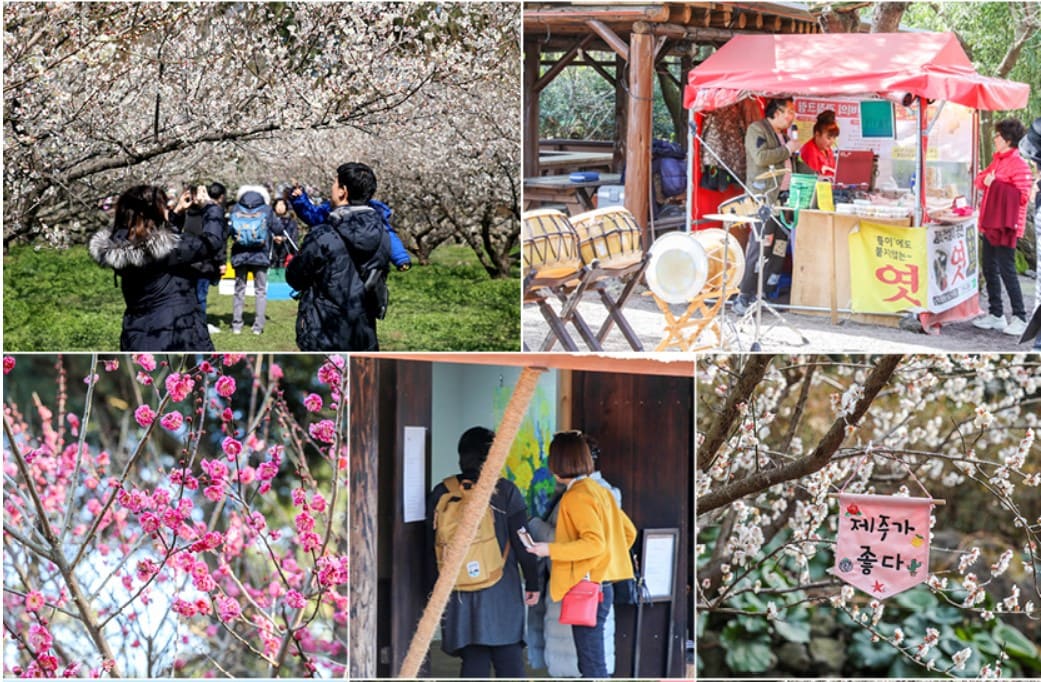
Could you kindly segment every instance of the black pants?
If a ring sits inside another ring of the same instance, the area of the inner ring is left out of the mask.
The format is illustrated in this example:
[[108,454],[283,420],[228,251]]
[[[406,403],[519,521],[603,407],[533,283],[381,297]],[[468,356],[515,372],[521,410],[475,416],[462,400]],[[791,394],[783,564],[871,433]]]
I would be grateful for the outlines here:
[[495,646],[471,645],[460,649],[462,658],[461,677],[486,679],[490,678],[490,670],[494,666],[495,676],[499,678],[507,678],[522,679],[527,677],[523,661],[523,651],[521,643],[509,644],[511,645]]
[[1025,306],[1015,266],[1015,247],[992,246],[984,236],[983,241],[981,266],[986,283],[989,310],[990,314],[996,317],[1003,317],[1003,307],[1001,287],[1003,282],[1009,297],[1013,316],[1026,320]]
[[[773,281],[783,268],[786,256],[788,235],[776,219],[772,218],[765,223],[763,241],[768,249],[764,259],[763,283],[764,291],[777,283]],[[758,262],[760,247],[759,241],[756,237],[755,230],[757,226],[753,226],[746,249],[744,274],[740,284],[740,295],[747,300],[753,299],[757,296],[758,282]]]

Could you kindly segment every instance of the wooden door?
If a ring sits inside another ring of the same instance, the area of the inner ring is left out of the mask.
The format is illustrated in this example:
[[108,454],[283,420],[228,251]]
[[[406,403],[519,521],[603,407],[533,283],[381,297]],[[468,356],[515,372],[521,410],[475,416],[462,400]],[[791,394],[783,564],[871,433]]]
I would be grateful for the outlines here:
[[675,603],[671,609],[666,603],[644,608],[640,636],[640,670],[632,670],[636,640],[636,608],[629,606],[616,607],[616,677],[682,677],[684,673],[684,647],[691,615],[686,591],[692,552],[690,541],[693,512],[693,379],[591,372],[573,373],[571,426],[597,437],[602,451],[599,466],[605,479],[622,490],[623,508],[638,528],[680,528],[674,585]]
[[[429,471],[429,430],[431,426],[431,367],[430,363],[358,358],[352,359],[351,388],[351,491],[351,539],[352,543],[351,608],[352,678],[396,677],[426,601],[425,571],[427,566],[425,526],[423,522],[404,523],[402,497],[404,456],[403,435],[405,426],[423,426],[428,428],[425,469]],[[424,484],[429,491],[429,474]]]

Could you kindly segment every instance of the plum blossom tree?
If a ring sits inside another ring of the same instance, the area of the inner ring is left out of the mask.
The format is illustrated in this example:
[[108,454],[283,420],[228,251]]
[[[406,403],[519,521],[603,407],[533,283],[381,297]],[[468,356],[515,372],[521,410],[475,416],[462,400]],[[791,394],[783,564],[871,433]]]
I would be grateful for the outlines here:
[[[346,665],[347,572],[345,468],[346,368],[342,357],[298,356],[281,360],[230,355],[157,357],[141,353],[133,356],[54,358],[53,374],[40,376],[41,357],[5,357],[4,454],[4,671],[17,676],[299,676],[342,675]],[[34,386],[27,405],[12,397],[18,384]],[[306,378],[303,385],[284,385],[286,372]],[[53,395],[40,397],[47,382]]]
[[[227,185],[298,178],[326,188],[335,166],[347,160],[383,160],[377,168],[393,202],[402,205],[400,226],[406,234],[431,230],[418,206],[436,215],[437,232],[480,246],[490,268],[513,246],[520,221],[503,219],[517,212],[519,77],[519,6],[512,3],[215,3],[207,4],[31,2],[5,6],[4,83],[4,242],[41,240],[59,245],[79,242],[102,219],[97,202],[138,181],[173,185],[218,177]],[[411,241],[422,256],[428,241],[421,236]],[[411,181],[419,167],[424,171],[421,188]]]
[[[833,637],[839,650],[829,674],[889,671],[890,675],[913,677],[927,670],[949,676],[1001,677],[1039,669],[1041,658],[1036,647],[1041,600],[1041,499],[1036,492],[1041,480],[1035,437],[1041,412],[1041,357],[1035,356],[731,356],[704,357],[698,365],[699,418],[696,463],[699,659],[732,672],[822,672],[811,638]],[[922,488],[948,504],[933,510],[933,559],[927,584],[883,602],[856,592],[829,573],[837,527],[835,491],[923,496]],[[776,651],[796,652],[780,664]]]

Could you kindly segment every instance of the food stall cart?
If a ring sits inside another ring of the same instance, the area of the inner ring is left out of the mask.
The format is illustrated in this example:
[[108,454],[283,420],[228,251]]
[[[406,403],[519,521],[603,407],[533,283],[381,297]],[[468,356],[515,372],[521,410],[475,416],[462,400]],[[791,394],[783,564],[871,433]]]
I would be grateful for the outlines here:
[[737,35],[689,73],[683,103],[693,114],[716,111],[751,97],[803,96],[817,98],[855,98],[862,101],[891,102],[914,117],[914,167],[906,218],[868,200],[864,206],[838,206],[843,212],[802,211],[795,229],[793,257],[793,305],[831,313],[834,321],[839,310],[871,315],[910,311],[918,313],[927,331],[945,322],[969,319],[979,314],[977,240],[974,219],[937,210],[951,205],[951,198],[940,196],[941,187],[931,187],[927,159],[933,124],[947,102],[972,109],[970,175],[978,166],[978,110],[1014,110],[1026,106],[1030,88],[1025,84],[978,75],[953,33]]

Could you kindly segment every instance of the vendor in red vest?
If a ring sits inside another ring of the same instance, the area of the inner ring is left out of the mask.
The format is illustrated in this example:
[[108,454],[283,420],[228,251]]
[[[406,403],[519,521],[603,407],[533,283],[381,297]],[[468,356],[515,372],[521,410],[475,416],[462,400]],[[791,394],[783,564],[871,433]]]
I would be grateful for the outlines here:
[[836,160],[833,145],[838,137],[840,129],[836,122],[834,111],[829,109],[818,114],[813,130],[813,137],[802,146],[799,152],[801,162],[810,168],[819,176],[834,178],[836,170]]
[[[983,238],[981,265],[986,283],[989,313],[973,321],[976,328],[997,330],[1018,338],[1026,330],[1026,313],[1015,265],[1016,241],[1024,235],[1028,200],[1031,192],[1032,174],[1028,165],[1016,148],[1026,132],[1022,123],[1015,119],[1005,119],[995,124],[994,144],[995,152],[991,164],[975,177],[975,186],[984,191],[979,208],[979,228]],[[1010,299],[1012,319],[1007,323],[1003,312],[1002,295],[1002,283]]]

